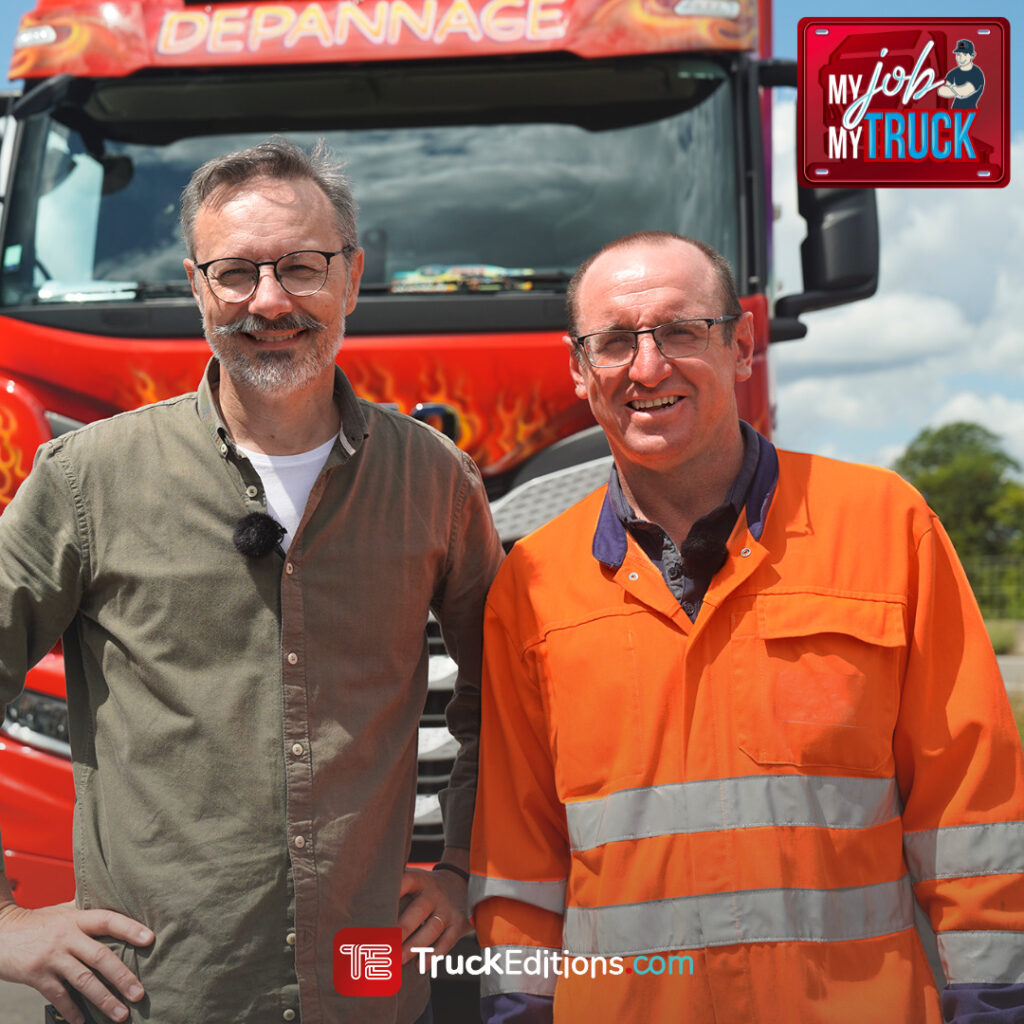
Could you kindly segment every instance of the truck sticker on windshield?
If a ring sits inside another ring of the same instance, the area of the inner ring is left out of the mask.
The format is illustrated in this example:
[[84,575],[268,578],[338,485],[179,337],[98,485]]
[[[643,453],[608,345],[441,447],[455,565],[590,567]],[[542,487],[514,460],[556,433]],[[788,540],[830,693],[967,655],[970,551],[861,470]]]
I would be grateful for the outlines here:
[[804,19],[799,22],[798,162],[801,185],[813,187],[858,186],[1004,187],[1009,181],[1009,22],[1005,19]]

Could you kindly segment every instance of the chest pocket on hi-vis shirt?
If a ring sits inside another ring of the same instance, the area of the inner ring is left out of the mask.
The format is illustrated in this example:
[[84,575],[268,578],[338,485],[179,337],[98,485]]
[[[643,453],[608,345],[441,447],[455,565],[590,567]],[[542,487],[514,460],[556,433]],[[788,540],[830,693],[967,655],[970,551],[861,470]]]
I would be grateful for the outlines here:
[[637,673],[634,640],[628,616],[611,615],[552,632],[547,638],[545,654],[552,744],[555,754],[556,784],[561,798],[596,794],[612,784],[638,778],[647,750],[640,711],[640,681]]
[[740,748],[758,764],[832,768],[869,772],[881,770],[892,759],[892,738],[898,707],[905,635],[900,603],[823,595],[763,595],[754,602],[753,610],[735,623],[731,646],[737,735]]

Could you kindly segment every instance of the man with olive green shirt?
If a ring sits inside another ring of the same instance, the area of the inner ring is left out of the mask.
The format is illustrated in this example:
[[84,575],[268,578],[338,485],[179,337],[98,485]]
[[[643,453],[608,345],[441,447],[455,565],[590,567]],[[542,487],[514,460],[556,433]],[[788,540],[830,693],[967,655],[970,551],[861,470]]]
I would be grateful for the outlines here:
[[465,866],[474,792],[481,621],[483,598],[502,554],[479,476],[471,460],[430,427],[358,399],[334,362],[357,293],[362,264],[348,184],[320,150],[310,157],[281,139],[200,167],[183,196],[186,267],[215,357],[196,392],[100,422],[42,446],[35,469],[0,521],[0,705],[18,694],[27,670],[63,634],[77,803],[74,836],[77,906],[26,911],[0,892],[0,977],[35,985],[69,1021],[142,1019],[167,1024],[222,1021],[416,1021],[428,1003],[426,981],[409,968],[398,996],[344,999],[332,985],[333,937],[342,926],[401,926],[408,941],[447,949],[464,930],[465,885],[457,871],[406,871],[415,791],[417,726],[427,684],[426,619],[433,609],[460,673],[449,721],[463,749],[445,797],[447,863]]

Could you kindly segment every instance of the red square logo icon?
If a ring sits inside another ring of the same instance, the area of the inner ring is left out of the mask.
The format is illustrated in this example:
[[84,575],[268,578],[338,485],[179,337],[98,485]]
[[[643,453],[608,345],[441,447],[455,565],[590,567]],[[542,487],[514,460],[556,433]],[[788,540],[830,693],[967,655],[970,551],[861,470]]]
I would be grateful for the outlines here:
[[391,996],[398,992],[402,983],[401,932],[400,927],[376,927],[362,928],[350,927],[339,930],[335,935],[333,962],[334,987],[343,996]]
[[1009,78],[1009,22],[1004,18],[804,18],[799,21],[798,166],[800,184],[810,187],[1003,187],[1010,181]]

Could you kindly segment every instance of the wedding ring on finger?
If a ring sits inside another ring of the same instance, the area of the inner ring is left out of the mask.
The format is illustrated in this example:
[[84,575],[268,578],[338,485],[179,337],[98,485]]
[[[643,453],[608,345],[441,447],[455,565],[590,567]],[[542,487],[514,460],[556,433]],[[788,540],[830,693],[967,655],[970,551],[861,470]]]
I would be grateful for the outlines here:
[[430,915],[430,919],[437,919],[441,924],[442,930],[447,929],[447,923],[439,915],[435,913]]

